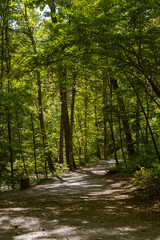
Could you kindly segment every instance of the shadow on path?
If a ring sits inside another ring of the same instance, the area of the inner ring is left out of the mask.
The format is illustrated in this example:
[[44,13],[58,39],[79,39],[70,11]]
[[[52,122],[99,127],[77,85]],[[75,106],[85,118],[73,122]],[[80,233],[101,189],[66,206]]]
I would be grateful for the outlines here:
[[135,240],[160,240],[160,217],[159,212],[145,212],[142,207],[144,203],[137,200],[137,197],[134,196],[132,187],[127,181],[120,178],[116,175],[106,175],[106,171],[110,164],[105,161],[100,161],[100,163],[89,168],[81,170],[71,173],[63,174],[60,179],[54,178],[44,184],[36,186],[22,192],[6,193],[0,195],[1,199],[0,204],[0,239],[5,240],[53,239],[70,240],[108,240],[106,239],[114,240],[118,239],[122,240],[126,239]]

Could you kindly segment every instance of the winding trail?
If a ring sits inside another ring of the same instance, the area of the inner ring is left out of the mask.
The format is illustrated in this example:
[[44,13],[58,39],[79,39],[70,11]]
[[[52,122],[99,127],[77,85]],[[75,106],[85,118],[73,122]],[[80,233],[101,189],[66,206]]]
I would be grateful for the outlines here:
[[9,192],[0,194],[0,240],[50,240],[114,240],[160,240],[160,212],[146,211],[144,207],[145,202],[138,200],[138,197],[134,195],[133,187],[125,180],[118,175],[106,175],[106,170],[110,168],[112,162],[100,161],[98,164],[94,164],[88,168],[82,169],[72,173],[63,174],[58,178],[54,178],[43,182],[39,185],[33,187],[27,190],[19,192]]

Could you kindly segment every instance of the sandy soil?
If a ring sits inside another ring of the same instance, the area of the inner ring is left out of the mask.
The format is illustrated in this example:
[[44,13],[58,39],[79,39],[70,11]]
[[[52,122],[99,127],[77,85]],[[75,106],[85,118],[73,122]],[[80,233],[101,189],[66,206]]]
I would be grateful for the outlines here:
[[58,178],[54,178],[43,182],[41,184],[24,191],[10,192],[0,194],[0,240],[30,240],[34,239],[39,240],[103,240],[122,240],[126,239],[133,240],[160,240],[160,214],[159,210],[155,211],[149,210],[145,207],[145,199],[136,197],[133,186],[129,182],[118,175],[106,175],[106,170],[110,168],[111,163],[104,161],[100,161],[99,163],[84,169],[79,170],[73,173],[67,173],[62,175]]

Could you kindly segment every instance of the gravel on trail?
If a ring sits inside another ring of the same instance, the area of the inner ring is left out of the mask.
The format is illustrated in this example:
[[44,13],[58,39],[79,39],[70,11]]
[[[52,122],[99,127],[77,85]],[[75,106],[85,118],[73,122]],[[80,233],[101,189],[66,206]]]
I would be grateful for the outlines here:
[[99,163],[93,164],[86,168],[80,169],[74,172],[66,173],[54,178],[42,181],[42,183],[23,191],[12,191],[0,193],[0,239],[5,240],[92,240],[160,240],[160,210],[148,210],[145,207],[145,198],[139,198],[135,193],[134,188],[128,180],[117,174],[106,174],[107,170],[113,165],[113,161],[100,161]]

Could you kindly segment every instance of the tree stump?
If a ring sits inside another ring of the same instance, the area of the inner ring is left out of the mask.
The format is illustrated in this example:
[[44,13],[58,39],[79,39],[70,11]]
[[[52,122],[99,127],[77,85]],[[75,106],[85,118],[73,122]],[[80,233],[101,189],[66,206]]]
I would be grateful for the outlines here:
[[29,188],[30,186],[29,178],[23,178],[25,179],[21,179],[20,182],[20,190],[24,190]]

